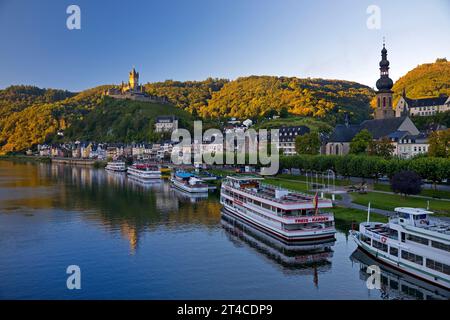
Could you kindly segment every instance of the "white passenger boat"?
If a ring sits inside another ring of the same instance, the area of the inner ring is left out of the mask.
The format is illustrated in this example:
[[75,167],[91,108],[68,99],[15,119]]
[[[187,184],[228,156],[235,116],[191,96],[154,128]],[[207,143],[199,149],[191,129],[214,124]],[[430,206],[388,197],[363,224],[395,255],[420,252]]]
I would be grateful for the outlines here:
[[423,209],[413,208],[395,208],[396,216],[389,219],[389,223],[369,222],[369,210],[367,222],[359,224],[359,231],[351,230],[350,234],[360,248],[379,261],[393,268],[445,288],[450,289],[450,224],[437,219],[430,218],[431,212]]
[[157,166],[148,164],[142,164],[136,163],[129,167],[128,167],[127,171],[128,175],[132,176],[139,179],[160,179],[161,177],[161,172],[159,168]]
[[108,162],[105,168],[106,170],[118,172],[123,172],[127,171],[126,165],[124,161],[110,161],[112,162]]
[[334,221],[334,217],[332,213],[321,212],[321,209],[331,208],[332,204],[331,200],[325,199],[321,199],[316,195],[315,197],[261,183],[262,178],[257,177],[243,176],[237,177],[229,176],[222,182],[220,201],[226,210],[239,218],[287,241],[295,241],[325,239],[334,237],[335,232]]
[[374,264],[380,267],[380,294],[383,299],[398,300],[409,300],[413,299],[424,300],[450,300],[450,290],[440,287],[428,282],[395,269],[387,265],[380,263],[370,255],[358,248],[354,251],[350,257],[351,261],[359,264],[360,270],[359,274],[361,279],[367,283],[372,272],[369,267],[373,268]]
[[184,191],[191,193],[208,193],[209,188],[207,184],[202,180],[197,178],[192,174],[188,172],[177,171],[170,180],[174,186]]

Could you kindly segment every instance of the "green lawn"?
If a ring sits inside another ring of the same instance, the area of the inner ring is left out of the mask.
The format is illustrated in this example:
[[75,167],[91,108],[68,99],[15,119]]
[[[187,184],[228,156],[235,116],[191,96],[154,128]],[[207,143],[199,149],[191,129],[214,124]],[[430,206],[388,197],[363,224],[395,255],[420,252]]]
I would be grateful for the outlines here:
[[[427,208],[427,199],[416,198],[412,197],[406,197],[399,195],[384,194],[380,193],[368,192],[370,193],[364,194],[352,193],[351,195],[353,202],[359,204],[367,206],[370,201],[373,208],[388,210],[392,211],[396,207],[410,207]],[[450,202],[446,201],[438,200],[434,199],[430,201],[430,205],[429,209],[441,215],[450,216]]]
[[[351,222],[352,221],[359,223],[367,220],[367,212],[365,211],[355,209],[339,207],[334,207],[334,208],[330,210],[334,213],[335,219],[339,220],[343,220]],[[375,213],[372,212],[370,215],[370,220],[375,221],[383,222],[387,222],[389,217]]]
[[[420,195],[429,197],[438,198],[443,198],[450,199],[450,192],[446,191],[438,190],[426,189],[422,189],[422,191]],[[374,184],[374,190],[392,192],[390,185],[386,184]]]

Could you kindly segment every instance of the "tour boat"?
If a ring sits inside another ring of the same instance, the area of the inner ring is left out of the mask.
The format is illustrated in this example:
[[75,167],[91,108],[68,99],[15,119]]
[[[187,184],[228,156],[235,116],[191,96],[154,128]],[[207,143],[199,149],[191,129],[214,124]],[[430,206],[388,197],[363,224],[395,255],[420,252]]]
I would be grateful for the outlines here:
[[161,177],[161,173],[160,169],[156,166],[155,165],[145,164],[136,163],[129,167],[128,167],[127,171],[128,175],[141,179],[160,179]]
[[379,265],[380,275],[379,280],[381,297],[384,299],[397,300],[413,299],[424,300],[446,300],[450,299],[450,290],[440,287],[411,275],[404,273],[389,266],[378,262],[370,255],[358,248],[350,256],[351,261],[359,264],[360,271],[359,274],[361,279],[367,283],[369,279],[373,284],[373,280],[368,278],[373,274],[373,265]]
[[431,211],[418,208],[395,208],[396,215],[390,218],[388,223],[370,222],[370,206],[369,206],[367,222],[360,223],[358,231],[352,229],[350,235],[361,249],[379,261],[393,268],[450,290],[450,224],[430,217]]
[[222,182],[220,200],[225,210],[265,231],[288,241],[315,240],[333,238],[335,234],[334,217],[332,213],[321,212],[321,209],[332,208],[332,201],[328,199],[322,199],[317,196],[308,195],[261,183],[262,177],[241,176],[237,177],[229,176]]
[[127,171],[127,169],[125,163],[126,162],[120,161],[111,161],[113,162],[108,162],[105,168],[106,170],[118,172],[123,172]]
[[178,171],[172,176],[171,181],[174,186],[184,191],[191,193],[207,193],[209,189],[208,185],[204,183],[204,181],[195,177],[194,175],[188,172]]

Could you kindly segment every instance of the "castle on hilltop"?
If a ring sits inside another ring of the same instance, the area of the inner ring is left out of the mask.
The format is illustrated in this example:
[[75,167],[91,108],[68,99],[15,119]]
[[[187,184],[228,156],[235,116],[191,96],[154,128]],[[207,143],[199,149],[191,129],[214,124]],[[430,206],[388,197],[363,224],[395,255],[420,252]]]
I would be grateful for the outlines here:
[[133,67],[129,74],[129,80],[127,84],[122,81],[121,85],[116,87],[111,88],[105,91],[105,95],[117,99],[126,99],[140,101],[150,102],[167,103],[168,101],[166,97],[161,97],[150,95],[146,93],[143,86],[139,84],[139,72],[136,72],[135,68]]

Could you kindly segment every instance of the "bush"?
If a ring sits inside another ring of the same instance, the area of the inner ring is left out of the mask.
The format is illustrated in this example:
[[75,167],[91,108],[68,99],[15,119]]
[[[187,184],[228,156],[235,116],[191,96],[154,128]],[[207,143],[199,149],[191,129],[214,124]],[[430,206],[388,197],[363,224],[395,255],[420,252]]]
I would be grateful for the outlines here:
[[405,195],[413,195],[421,193],[421,187],[422,181],[420,177],[416,172],[412,171],[405,170],[397,173],[392,177],[391,182],[391,189],[396,193],[400,193]]

